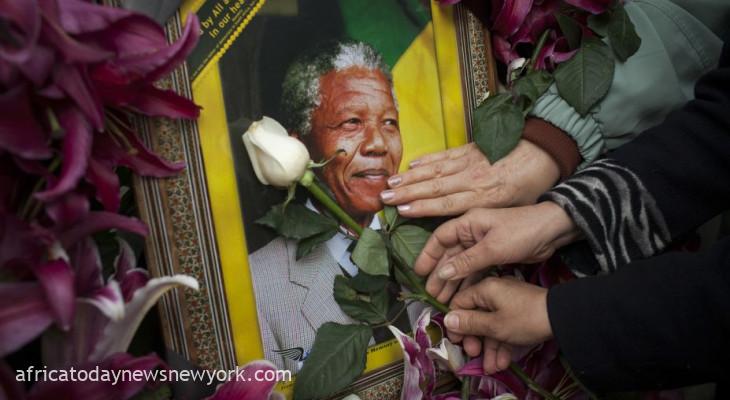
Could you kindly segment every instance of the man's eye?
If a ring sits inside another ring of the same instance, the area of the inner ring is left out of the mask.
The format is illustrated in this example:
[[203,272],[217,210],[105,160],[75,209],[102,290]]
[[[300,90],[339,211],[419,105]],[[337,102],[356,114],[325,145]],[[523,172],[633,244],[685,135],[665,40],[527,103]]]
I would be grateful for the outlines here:
[[398,126],[398,121],[395,119],[386,119],[384,122],[384,124],[388,126],[392,126],[397,128]]
[[351,118],[347,120],[346,120],[340,124],[341,127],[347,129],[353,129],[359,127],[361,123],[361,120],[357,118]]

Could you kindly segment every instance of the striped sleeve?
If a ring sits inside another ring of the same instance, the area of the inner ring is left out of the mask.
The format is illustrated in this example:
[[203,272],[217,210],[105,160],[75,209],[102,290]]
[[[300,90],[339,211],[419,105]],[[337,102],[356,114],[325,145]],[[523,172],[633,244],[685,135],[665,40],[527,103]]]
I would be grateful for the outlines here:
[[610,159],[605,159],[596,162],[554,188],[541,197],[541,201],[552,201],[561,206],[571,217],[584,234],[600,267],[600,273],[608,273],[623,265],[635,260],[648,257],[662,250],[670,243],[671,237],[663,216],[652,196],[646,189],[636,174]]

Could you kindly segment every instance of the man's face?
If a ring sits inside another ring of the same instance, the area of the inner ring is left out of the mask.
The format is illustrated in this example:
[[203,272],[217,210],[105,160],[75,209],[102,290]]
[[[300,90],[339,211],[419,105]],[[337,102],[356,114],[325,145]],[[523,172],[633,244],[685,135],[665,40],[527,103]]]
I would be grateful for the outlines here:
[[302,138],[309,150],[313,160],[318,161],[331,158],[340,149],[344,151],[319,172],[319,176],[333,192],[338,203],[354,218],[363,219],[381,210],[380,192],[386,189],[388,177],[396,173],[402,157],[402,146],[398,122],[398,114],[388,81],[382,72],[354,67],[339,71],[331,71],[320,78],[320,104],[313,112],[311,133]]

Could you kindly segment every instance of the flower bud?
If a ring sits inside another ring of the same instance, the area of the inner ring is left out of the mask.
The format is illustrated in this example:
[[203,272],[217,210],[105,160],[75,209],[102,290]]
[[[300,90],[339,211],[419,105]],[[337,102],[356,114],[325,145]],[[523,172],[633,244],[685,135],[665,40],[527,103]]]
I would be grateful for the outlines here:
[[265,116],[259,121],[253,122],[247,131],[243,134],[242,138],[257,177],[264,184],[279,187],[287,187],[299,180],[305,172],[310,161],[310,156],[304,144],[297,139],[289,136],[283,126],[271,118]]

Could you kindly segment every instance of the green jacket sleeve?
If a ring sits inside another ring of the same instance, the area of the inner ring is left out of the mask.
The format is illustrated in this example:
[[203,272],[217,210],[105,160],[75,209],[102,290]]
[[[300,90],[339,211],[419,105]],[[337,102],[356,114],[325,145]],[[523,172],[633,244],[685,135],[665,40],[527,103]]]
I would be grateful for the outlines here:
[[699,0],[715,12],[712,16],[697,7],[692,7],[692,11],[703,14],[699,20],[682,7],[668,0],[634,0],[625,4],[626,10],[634,24],[642,41],[640,49],[624,63],[617,61],[612,85],[608,93],[586,116],[582,117],[558,95],[557,89],[554,84],[537,102],[531,114],[547,121],[564,131],[576,141],[583,160],[580,169],[600,156],[603,152],[617,147],[629,141],[639,133],[663,121],[667,114],[693,98],[694,84],[699,77],[716,66],[722,47],[722,41],[713,31],[720,32],[725,27],[717,17],[727,15],[730,10],[730,0]]

